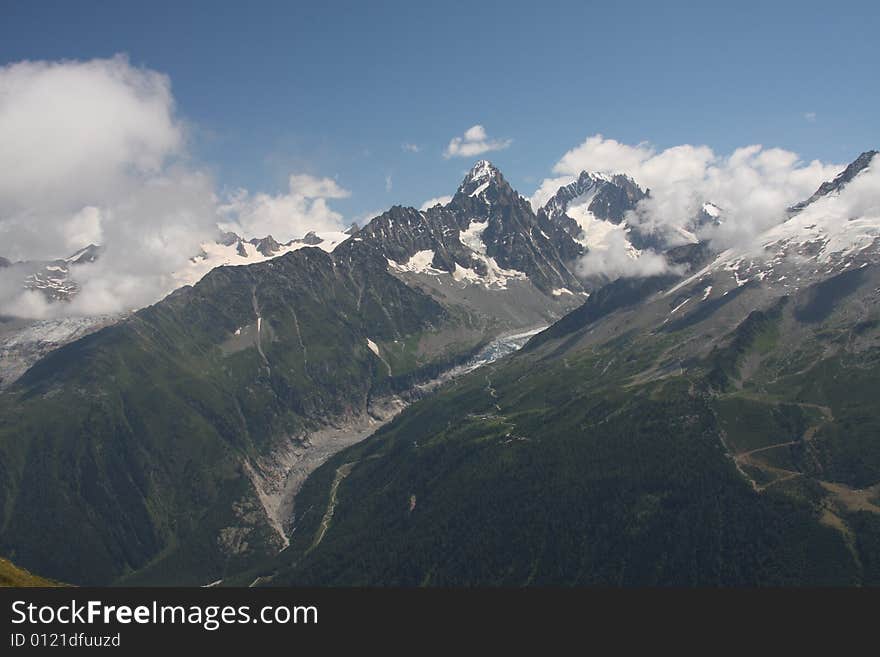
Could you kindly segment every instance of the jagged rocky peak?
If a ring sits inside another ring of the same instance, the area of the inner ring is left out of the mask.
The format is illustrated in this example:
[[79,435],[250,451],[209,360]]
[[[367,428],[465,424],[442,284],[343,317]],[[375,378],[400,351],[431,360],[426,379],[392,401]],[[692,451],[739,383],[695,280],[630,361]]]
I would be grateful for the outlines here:
[[69,257],[46,262],[42,261],[32,261],[22,262],[15,265],[23,270],[23,288],[40,292],[50,301],[68,301],[78,293],[80,286],[72,277],[72,268],[95,262],[101,255],[102,247],[93,244],[89,245],[77,251]]
[[268,235],[262,239],[256,238],[249,240],[249,243],[255,246],[258,252],[267,257],[272,255],[281,249],[281,245],[270,235]]
[[456,193],[455,197],[471,197],[490,198],[501,193],[513,193],[513,191],[505,180],[499,169],[487,160],[478,160],[464,178]]
[[861,154],[840,173],[833,180],[823,183],[811,197],[789,208],[789,213],[795,213],[799,212],[817,200],[830,194],[837,193],[847,184],[855,178],[859,173],[868,168],[874,158],[878,154],[878,150],[869,150]]
[[[639,202],[649,196],[649,190],[644,190],[631,178],[623,174],[609,174],[582,170],[576,180],[561,186],[545,205],[537,210],[539,219],[561,230],[577,242],[580,251],[595,247],[608,232],[610,223],[615,226],[625,224],[627,213],[635,209]],[[630,229],[627,236],[635,248],[644,248],[650,245],[649,236],[640,235]]]
[[598,219],[619,223],[623,220],[626,212],[635,208],[639,201],[648,196],[649,192],[643,189],[631,178],[623,174],[608,174],[597,172],[583,171],[574,182],[560,187],[558,191],[542,208],[547,216],[552,219],[558,219],[567,214],[570,206],[582,206]]
[[311,246],[321,244],[324,240],[313,231],[310,231],[302,238],[301,242]]
[[224,246],[231,246],[238,243],[242,241],[241,237],[235,233],[230,231],[226,231],[220,233],[216,241],[220,244]]
[[488,160],[479,160],[474,165],[465,180],[468,181],[477,181],[482,182],[493,178],[501,172]]
[[71,256],[66,258],[66,262],[73,265],[84,264],[95,262],[98,258],[103,250],[101,246],[93,244],[89,244],[89,245],[78,251]]
[[[404,264],[417,253],[429,251],[435,255],[437,260],[435,267],[448,272],[454,269],[455,258],[449,255],[450,249],[464,251],[458,240],[458,229],[454,217],[449,213],[438,208],[432,208],[425,212],[420,212],[414,208],[395,205],[380,215],[375,217],[358,232],[358,238],[368,244],[376,247],[388,258],[400,264]],[[468,262],[466,258],[459,258],[462,263]],[[349,249],[354,248],[354,244],[349,244]]]
[[361,230],[357,222],[352,222],[349,228],[344,231],[344,234],[352,236],[357,234]]
[[512,189],[498,169],[487,160],[480,160],[467,173],[451,202],[444,206],[436,205],[424,211],[408,207],[394,206],[365,225],[358,234],[358,238],[381,253],[395,272],[416,273],[432,276],[450,274],[461,284],[478,284],[500,290],[507,289],[507,282],[529,280],[539,290],[547,295],[567,293],[571,297],[582,289],[565,264],[578,255],[577,246],[567,234],[548,222],[541,224],[526,199]]

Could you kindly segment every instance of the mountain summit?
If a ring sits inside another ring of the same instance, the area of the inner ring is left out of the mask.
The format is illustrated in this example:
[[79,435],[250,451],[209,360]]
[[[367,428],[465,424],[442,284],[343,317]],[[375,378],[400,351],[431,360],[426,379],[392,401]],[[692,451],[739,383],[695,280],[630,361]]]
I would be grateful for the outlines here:
[[461,194],[469,196],[477,196],[486,192],[493,183],[498,186],[505,185],[507,190],[511,189],[504,179],[500,171],[489,160],[479,160],[473,166],[463,180],[457,191],[457,195]]
[[449,275],[457,286],[490,288],[499,291],[528,287],[530,296],[537,292],[549,297],[573,296],[582,291],[581,285],[569,269],[569,264],[579,253],[576,242],[566,232],[546,219],[536,216],[528,201],[511,187],[499,169],[487,160],[480,160],[470,169],[450,202],[444,206],[435,206],[423,211],[396,206],[372,220],[358,233],[358,237],[372,245],[387,257],[394,272],[427,276],[436,284],[438,276]]
[[793,213],[799,212],[817,200],[832,193],[839,193],[841,189],[855,178],[859,173],[868,168],[874,157],[878,154],[878,150],[870,150],[863,153],[831,181],[824,182],[811,197],[791,207],[789,211]]

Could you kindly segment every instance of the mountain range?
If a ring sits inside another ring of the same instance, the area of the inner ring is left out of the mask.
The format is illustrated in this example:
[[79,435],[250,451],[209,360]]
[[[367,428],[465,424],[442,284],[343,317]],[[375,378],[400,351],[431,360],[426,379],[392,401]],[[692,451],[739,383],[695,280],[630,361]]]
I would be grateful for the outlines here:
[[[707,200],[671,234],[646,233],[632,214],[651,193],[626,176],[584,172],[536,211],[487,160],[475,163],[449,203],[422,211],[396,206],[347,234],[311,235],[287,244],[223,235],[192,262],[209,271],[160,301],[45,353],[0,394],[0,552],[34,573],[76,584],[403,585],[880,585],[880,416],[873,401],[880,390],[880,216],[854,213],[841,194],[874,166],[871,150],[747,246],[720,248],[697,237],[701,225],[724,222],[724,210]],[[623,231],[630,251],[661,253],[670,266],[661,274],[638,278],[586,277],[577,265],[590,251],[601,251],[609,231]]]

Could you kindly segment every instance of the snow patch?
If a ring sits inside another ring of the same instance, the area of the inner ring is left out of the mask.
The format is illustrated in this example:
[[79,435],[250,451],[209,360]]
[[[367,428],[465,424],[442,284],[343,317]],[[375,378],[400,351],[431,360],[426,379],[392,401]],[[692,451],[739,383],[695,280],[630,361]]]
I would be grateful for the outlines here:
[[570,202],[566,210],[566,214],[575,221],[581,230],[581,235],[574,237],[577,241],[591,250],[606,248],[608,236],[615,231],[624,230],[621,226],[598,218],[588,209],[597,191],[592,190],[577,197]]
[[708,202],[703,204],[702,209],[704,213],[713,218],[716,218],[720,216],[721,212],[719,208],[713,204]]
[[469,196],[472,197],[478,196],[482,193],[489,187],[490,181],[486,181],[477,187]]
[[459,236],[460,242],[474,253],[474,258],[483,262],[487,271],[485,276],[481,276],[473,269],[457,266],[452,276],[459,281],[483,281],[487,286],[499,289],[506,289],[508,281],[512,279],[525,279],[526,275],[522,272],[502,268],[493,257],[487,255],[487,248],[482,236],[488,225],[488,220],[482,222],[473,219],[466,230],[460,232]]
[[[294,240],[286,244],[281,245],[279,250],[267,256],[260,252],[255,245],[245,241],[236,241],[229,245],[221,244],[217,242],[206,242],[201,245],[202,252],[188,263],[187,267],[174,273],[174,277],[180,286],[194,284],[203,278],[208,272],[217,267],[228,265],[247,265],[269,260],[311,245],[306,244],[300,241]],[[340,244],[350,238],[348,234],[336,231],[322,231],[315,233],[322,241],[314,246],[330,253]],[[239,246],[244,250],[245,256],[239,252]],[[70,259],[76,259],[76,255]]]
[[482,235],[488,225],[488,220],[481,222],[472,220],[466,230],[460,232],[459,239],[462,244],[478,254],[486,254],[486,246],[482,239]]
[[401,264],[391,259],[386,259],[390,268],[399,272],[418,273],[422,274],[439,275],[447,272],[433,267],[432,264],[435,254],[433,250],[428,249],[416,252],[406,263]]
[[474,181],[481,180],[485,178],[491,179],[494,175],[492,166],[490,162],[486,160],[479,160],[473,167],[469,175],[469,180]]
[[688,298],[683,301],[670,311],[669,315],[673,314],[681,308],[692,299]]

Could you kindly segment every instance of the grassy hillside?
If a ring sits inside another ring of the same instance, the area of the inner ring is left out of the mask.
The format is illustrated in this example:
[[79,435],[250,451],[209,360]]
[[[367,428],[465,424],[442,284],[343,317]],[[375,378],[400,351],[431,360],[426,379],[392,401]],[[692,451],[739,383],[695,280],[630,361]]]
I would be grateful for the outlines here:
[[[269,453],[278,443],[303,436],[329,419],[338,421],[367,412],[372,400],[392,393],[476,346],[472,343],[421,354],[419,336],[434,335],[461,322],[425,294],[414,291],[387,273],[384,261],[353,249],[343,263],[316,249],[304,249],[253,267],[219,267],[194,287],[182,289],[130,319],[57,350],[36,364],[0,401],[0,549],[23,566],[72,583],[206,583],[280,549],[281,539],[266,517],[246,465]],[[406,344],[412,353],[396,360],[393,373],[367,342]]]
[[6,559],[0,558],[0,587],[47,587],[64,586],[57,582],[34,575],[29,572],[18,567]]
[[[653,295],[638,309],[603,298],[607,313],[585,309],[534,341],[524,352],[477,371],[411,408],[370,439],[337,455],[312,475],[300,494],[292,547],[232,583],[250,583],[257,576],[272,585],[611,585],[632,586],[877,585],[880,526],[880,406],[880,334],[876,329],[878,272],[869,270],[855,295],[836,301],[819,320],[804,315],[818,293],[811,288],[789,299],[770,298],[755,285],[673,324],[665,319],[680,301]],[[642,296],[630,286],[620,286],[627,297]]]

